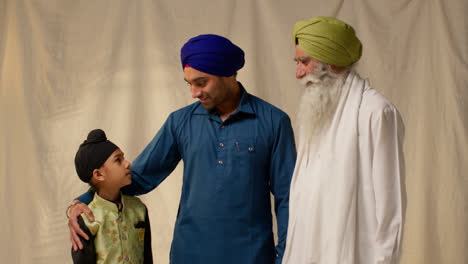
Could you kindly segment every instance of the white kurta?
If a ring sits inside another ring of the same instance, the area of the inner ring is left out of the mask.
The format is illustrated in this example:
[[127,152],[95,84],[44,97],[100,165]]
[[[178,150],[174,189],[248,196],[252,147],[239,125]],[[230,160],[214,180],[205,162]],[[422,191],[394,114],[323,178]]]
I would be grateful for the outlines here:
[[299,137],[298,156],[291,186],[289,223],[285,254],[283,260],[283,264],[392,264],[399,263],[400,249],[405,208],[404,183],[404,163],[402,151],[403,125],[399,113],[389,101],[376,91],[369,87],[369,83],[354,73],[350,73],[343,86],[343,91],[330,127],[315,144],[303,142]]

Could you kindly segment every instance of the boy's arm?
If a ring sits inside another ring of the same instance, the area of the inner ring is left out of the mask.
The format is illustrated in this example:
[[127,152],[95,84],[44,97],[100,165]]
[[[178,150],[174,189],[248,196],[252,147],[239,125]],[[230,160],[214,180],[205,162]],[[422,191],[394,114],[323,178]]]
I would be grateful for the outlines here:
[[96,263],[96,254],[94,244],[94,237],[89,230],[85,224],[81,216],[79,216],[78,219],[78,223],[81,228],[90,238],[91,239],[87,240],[80,238],[83,245],[83,246],[82,250],[75,251],[72,248],[71,253],[73,261],[74,264],[79,264]]
[[148,210],[146,210],[145,223],[144,245],[144,264],[152,264],[153,262],[152,255],[151,236],[150,223],[148,214]]

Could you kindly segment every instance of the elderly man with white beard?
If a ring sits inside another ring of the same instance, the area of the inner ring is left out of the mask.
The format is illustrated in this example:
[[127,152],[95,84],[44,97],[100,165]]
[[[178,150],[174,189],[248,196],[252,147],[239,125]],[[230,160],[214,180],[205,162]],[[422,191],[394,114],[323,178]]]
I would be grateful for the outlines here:
[[397,109],[382,95],[370,87],[369,83],[352,70],[352,65],[360,59],[362,52],[362,45],[351,26],[337,19],[329,17],[316,17],[309,20],[297,22],[294,28],[294,43],[296,47],[297,77],[305,87],[298,113],[298,154],[290,191],[290,209],[286,249],[282,264],[392,264],[399,263],[404,217],[406,206],[404,187],[404,162],[402,149],[403,133],[403,124]]

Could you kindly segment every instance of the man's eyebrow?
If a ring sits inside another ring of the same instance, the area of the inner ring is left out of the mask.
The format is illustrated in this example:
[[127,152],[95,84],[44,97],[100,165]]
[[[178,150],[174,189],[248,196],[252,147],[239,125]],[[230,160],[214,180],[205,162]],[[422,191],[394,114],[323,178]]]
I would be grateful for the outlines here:
[[295,63],[296,62],[301,61],[299,62],[304,62],[310,60],[310,57],[305,56],[301,56],[303,57],[294,58]]
[[195,82],[199,80],[207,78],[204,76],[199,76],[201,77],[197,77],[192,80],[190,81],[192,82],[188,81],[185,77],[184,80],[188,83]]

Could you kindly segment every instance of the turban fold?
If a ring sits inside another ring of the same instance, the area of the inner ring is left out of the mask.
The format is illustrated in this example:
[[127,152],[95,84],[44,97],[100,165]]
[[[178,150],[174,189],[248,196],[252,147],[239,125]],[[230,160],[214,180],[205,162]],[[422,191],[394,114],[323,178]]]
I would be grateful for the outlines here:
[[86,182],[90,182],[94,169],[99,169],[105,162],[108,158],[118,147],[113,143],[107,139],[105,134],[103,130],[99,129],[96,129],[89,132],[87,139],[80,145],[75,157],[75,167],[79,177],[82,181]]
[[314,58],[325,63],[337,66],[347,66],[359,60],[362,54],[362,45],[359,39],[356,37],[354,29],[349,25],[337,19],[330,17],[315,17],[306,21],[299,21],[295,24],[293,33],[295,45],[299,45],[305,53]]
[[186,67],[187,65],[199,71],[214,75],[227,77],[231,76],[244,66],[244,52],[229,40],[221,36],[210,34],[203,35],[200,35],[190,39],[184,45],[181,50],[181,58],[182,68]]

